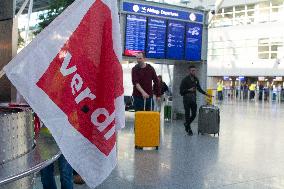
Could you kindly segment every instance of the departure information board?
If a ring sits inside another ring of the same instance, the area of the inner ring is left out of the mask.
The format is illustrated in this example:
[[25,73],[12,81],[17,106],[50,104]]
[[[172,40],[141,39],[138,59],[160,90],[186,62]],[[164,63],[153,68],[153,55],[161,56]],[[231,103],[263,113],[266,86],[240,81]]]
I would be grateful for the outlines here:
[[185,59],[191,61],[200,61],[201,59],[202,41],[202,27],[204,27],[200,24],[194,23],[187,23],[186,28],[186,46],[185,55]]
[[165,51],[166,35],[166,31],[167,23],[165,19],[152,18],[148,18],[147,41],[146,53],[146,57],[151,58],[165,58]]
[[138,52],[143,52],[145,51],[146,35],[146,26],[147,20],[145,16],[135,15],[127,15],[126,24],[125,44],[125,48],[124,55],[129,56],[136,56],[134,55]]
[[198,61],[202,61],[202,41],[203,25],[199,23],[191,22],[187,22],[176,20],[169,20],[165,18],[153,17],[148,17],[141,15],[132,15],[126,15],[125,42],[124,56],[135,56],[139,52],[145,52],[146,58],[165,59],[179,60]]
[[176,21],[169,20],[168,23],[167,43],[167,49],[166,58],[169,59],[173,59],[180,60],[184,59],[184,48],[185,28],[185,24],[184,22]]

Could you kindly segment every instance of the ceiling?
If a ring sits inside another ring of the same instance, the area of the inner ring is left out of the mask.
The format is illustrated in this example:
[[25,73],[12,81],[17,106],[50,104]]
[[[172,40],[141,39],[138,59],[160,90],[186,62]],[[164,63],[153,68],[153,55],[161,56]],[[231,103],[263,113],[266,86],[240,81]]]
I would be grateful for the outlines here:
[[[35,12],[47,9],[47,8],[49,4],[50,0],[33,0],[33,12]],[[16,0],[16,14],[20,8],[23,4],[25,0]],[[27,13],[29,2],[26,7],[23,12],[23,13]]]

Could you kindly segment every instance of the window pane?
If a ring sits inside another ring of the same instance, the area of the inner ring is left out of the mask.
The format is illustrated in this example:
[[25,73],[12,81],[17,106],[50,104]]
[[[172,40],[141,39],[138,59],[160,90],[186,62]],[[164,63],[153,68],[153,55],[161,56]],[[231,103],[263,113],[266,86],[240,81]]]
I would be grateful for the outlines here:
[[254,11],[249,11],[247,12],[248,16],[254,16],[255,11],[254,13]]
[[271,53],[271,59],[276,59],[277,57],[277,53]]
[[247,10],[253,10],[255,8],[255,4],[251,4],[247,5]]
[[245,6],[243,5],[239,5],[241,6],[235,6],[235,11],[244,11],[245,10]]
[[258,52],[262,52],[269,51],[269,46],[259,46],[258,48]]
[[224,14],[224,18],[232,19],[233,18],[233,14],[232,13],[230,14]]
[[279,12],[279,8],[272,8],[272,12],[275,13]]
[[259,53],[258,56],[259,59],[269,59],[269,53]]
[[227,7],[225,8],[224,9],[224,13],[233,12],[233,7]]
[[245,12],[238,12],[240,13],[235,13],[235,17],[238,18],[245,17]]
[[271,51],[278,51],[278,49],[282,47],[282,45],[272,45],[271,47]]

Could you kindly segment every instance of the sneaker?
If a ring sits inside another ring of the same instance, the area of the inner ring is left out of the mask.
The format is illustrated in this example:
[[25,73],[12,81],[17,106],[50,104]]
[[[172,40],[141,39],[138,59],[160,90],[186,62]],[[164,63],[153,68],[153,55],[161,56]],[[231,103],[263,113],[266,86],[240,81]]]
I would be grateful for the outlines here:
[[76,174],[78,175],[74,175],[73,178],[74,183],[80,185],[84,184],[85,182],[80,175]]
[[188,135],[192,136],[193,134],[192,130],[190,129],[189,128]]
[[188,132],[189,132],[190,125],[188,128],[187,123],[184,123],[185,131]]
[[186,126],[185,128],[185,131],[188,132],[189,132],[189,130]]

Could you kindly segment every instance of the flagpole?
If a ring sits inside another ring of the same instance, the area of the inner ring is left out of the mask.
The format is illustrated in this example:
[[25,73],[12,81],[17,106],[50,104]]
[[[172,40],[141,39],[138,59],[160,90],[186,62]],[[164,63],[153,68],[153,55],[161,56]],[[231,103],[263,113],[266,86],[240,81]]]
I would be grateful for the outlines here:
[[2,69],[0,72],[0,78],[1,78],[5,75],[5,71]]

